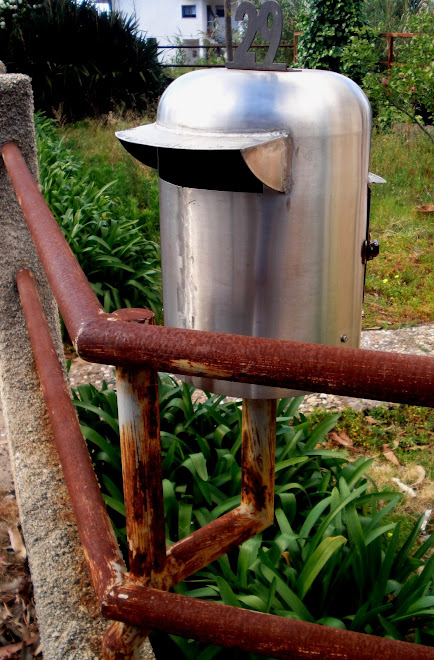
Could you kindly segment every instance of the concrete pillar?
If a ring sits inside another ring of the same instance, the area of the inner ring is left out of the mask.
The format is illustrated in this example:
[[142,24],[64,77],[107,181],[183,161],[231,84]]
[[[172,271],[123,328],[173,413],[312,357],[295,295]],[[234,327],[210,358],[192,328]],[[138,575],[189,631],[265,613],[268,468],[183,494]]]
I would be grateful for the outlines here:
[[[53,442],[42,393],[36,372],[15,282],[16,272],[23,267],[31,269],[34,274],[59,355],[63,363],[63,354],[57,310],[3,164],[0,160],[0,392],[13,467],[16,493],[34,588],[37,614],[45,660],[87,660],[100,658],[102,638],[107,622],[100,617],[88,573]],[[34,175],[38,176],[33,119],[33,101],[30,79],[23,75],[0,73],[0,146],[9,141],[17,143]]]

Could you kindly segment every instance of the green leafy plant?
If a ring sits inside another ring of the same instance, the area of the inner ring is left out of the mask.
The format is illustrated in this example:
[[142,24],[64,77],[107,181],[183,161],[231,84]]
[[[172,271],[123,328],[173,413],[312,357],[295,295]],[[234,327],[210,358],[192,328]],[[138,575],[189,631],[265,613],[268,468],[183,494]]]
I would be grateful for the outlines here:
[[389,127],[395,122],[410,121],[418,125],[429,139],[433,139],[429,132],[424,128],[424,124],[431,124],[434,116],[433,71],[434,49],[434,12],[421,10],[408,19],[406,31],[415,34],[413,38],[395,40],[394,63],[390,70],[385,71],[381,64],[385,57],[382,51],[382,45],[378,38],[381,29],[374,30],[365,26],[354,33],[351,37],[341,56],[341,72],[357,81],[368,95],[377,124],[381,127]]
[[356,33],[362,26],[361,12],[362,8],[362,0],[310,0],[301,15],[300,22],[301,35],[298,47],[298,64],[304,68],[321,69],[326,69],[339,72],[341,68],[341,58],[343,50],[348,43],[352,35]]
[[[320,443],[337,422],[338,415],[329,415],[318,424],[297,413],[302,397],[279,401],[277,423],[275,524],[175,587],[175,592],[241,607],[341,628],[428,644],[434,633],[433,557],[426,562],[422,559],[434,542],[433,536],[419,547],[416,541],[422,524],[422,516],[405,537],[400,532],[400,525],[390,521],[390,514],[401,497],[394,492],[378,492],[367,474],[372,461],[361,457],[351,463],[343,452],[322,449]],[[163,375],[160,384],[161,431],[166,534],[168,544],[178,540],[239,504],[240,483],[241,410],[238,402],[224,402],[221,397],[208,395],[205,401],[192,403],[192,389]],[[115,394],[104,386],[102,392],[88,384],[74,393],[79,415],[106,501],[112,513],[119,536],[124,539],[123,506],[118,458],[119,446],[114,408]],[[173,636],[156,635],[153,642],[159,657],[219,657],[220,649]]]
[[379,38],[379,32],[368,26],[364,26],[354,31],[347,44],[343,49],[341,55],[340,68],[340,72],[361,85],[367,74],[375,73],[379,73],[381,69],[381,62],[385,56],[383,52],[384,40]]
[[6,0],[0,4],[0,59],[4,61],[9,72],[28,73],[32,79],[36,108],[52,115],[70,120],[105,113],[118,108],[125,109],[131,108],[142,111],[152,107],[167,83],[157,60],[157,46],[155,42],[141,37],[135,20],[115,11],[99,13],[93,3],[87,0],[76,2],[72,0]]
[[[380,102],[386,110],[392,108],[399,112],[403,120],[410,120],[418,125],[423,129],[423,124],[431,124],[434,118],[433,70],[434,52],[434,13],[430,11],[421,11],[408,22],[409,31],[415,33],[414,38],[398,41],[395,51],[395,63],[388,72],[381,77],[372,72],[367,74],[363,82],[369,97],[375,103]],[[429,132],[425,131],[426,137],[433,139]]]
[[98,119],[89,119],[58,127],[58,137],[64,137],[64,145],[71,151],[74,158],[85,162],[88,175],[97,187],[101,188],[110,183],[110,197],[113,202],[113,209],[117,217],[137,218],[146,238],[159,242],[159,188],[157,171],[143,165],[126,151],[115,137],[115,132],[127,129],[152,120],[134,115],[128,118],[106,117]]
[[382,32],[404,32],[407,28],[407,22],[410,16],[426,8],[427,4],[425,0],[367,0],[363,5],[363,17],[367,25]]
[[110,195],[110,181],[101,188],[96,186],[82,162],[78,161],[66,147],[63,140],[58,137],[53,120],[38,115],[36,119],[36,132],[42,192],[88,280],[107,312],[124,307],[146,307],[152,309],[159,319],[161,314],[161,280],[158,245],[147,239],[138,218],[129,219],[117,215],[115,204]]

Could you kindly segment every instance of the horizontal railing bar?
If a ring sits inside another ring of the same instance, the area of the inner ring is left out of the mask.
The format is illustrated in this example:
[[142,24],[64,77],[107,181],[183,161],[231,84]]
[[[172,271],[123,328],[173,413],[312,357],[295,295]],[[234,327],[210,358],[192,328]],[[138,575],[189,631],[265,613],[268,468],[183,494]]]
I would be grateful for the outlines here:
[[124,621],[137,626],[154,628],[166,632],[192,638],[204,642],[226,647],[237,647],[245,651],[287,660],[318,658],[323,660],[394,660],[401,658],[408,660],[432,660],[432,649],[428,647],[314,624],[228,606],[144,587],[137,583],[112,589],[102,607],[104,616],[111,619]]
[[84,326],[77,344],[78,353],[88,361],[122,365],[147,365],[161,371],[316,392],[322,392],[369,399],[434,407],[434,358],[428,357],[287,341],[273,339],[191,330],[103,321],[90,322]]
[[[166,45],[162,46],[158,45],[158,50],[179,49],[179,50],[186,49],[219,49],[226,49],[226,43],[221,44],[209,45],[195,45],[197,46],[189,45]],[[266,48],[269,49],[269,44],[252,44],[249,48],[257,48],[262,49]],[[293,44],[280,44],[278,48],[293,48]],[[238,46],[238,44],[234,44],[233,47],[235,50]]]
[[55,442],[89,568],[93,584],[99,599],[103,598],[106,586],[126,570],[100,491],[93,469],[86,444],[83,438],[77,417],[42,307],[34,279],[30,271],[21,269],[17,275],[17,284],[37,368],[53,432]]
[[381,33],[380,32],[379,37],[384,38],[390,37],[399,38],[412,38],[416,36],[421,36],[421,33],[405,33],[391,32],[387,32],[385,33]]
[[76,338],[82,322],[98,316],[104,312],[99,302],[46,203],[18,147],[13,143],[7,143],[0,149],[11,181],[34,243],[72,341]]
[[210,68],[225,68],[224,64],[182,64],[181,64],[158,63],[161,68],[203,68],[209,69]]

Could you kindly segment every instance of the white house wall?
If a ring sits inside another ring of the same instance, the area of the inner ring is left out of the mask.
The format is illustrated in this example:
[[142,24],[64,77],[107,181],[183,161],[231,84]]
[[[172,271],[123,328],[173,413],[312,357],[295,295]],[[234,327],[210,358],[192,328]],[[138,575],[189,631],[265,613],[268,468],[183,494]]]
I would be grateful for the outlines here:
[[[139,29],[145,33],[147,37],[155,37],[160,45],[174,43],[175,37],[190,38],[196,38],[206,36],[207,7],[205,2],[198,0],[112,0],[113,9],[119,10],[126,14],[135,16],[139,23]],[[196,18],[182,18],[182,5],[196,5]]]
[[[195,0],[112,0],[112,8],[129,16],[134,16],[138,22],[140,31],[148,38],[155,38],[160,46],[167,45],[177,45],[180,40],[198,39],[202,43],[207,34],[207,6],[210,5],[215,13],[216,5],[224,6],[224,0],[217,1]],[[196,5],[196,18],[182,18],[182,5]],[[172,59],[174,51],[166,51],[163,59]],[[233,27],[237,27],[234,20]],[[234,1],[234,5],[239,3]]]

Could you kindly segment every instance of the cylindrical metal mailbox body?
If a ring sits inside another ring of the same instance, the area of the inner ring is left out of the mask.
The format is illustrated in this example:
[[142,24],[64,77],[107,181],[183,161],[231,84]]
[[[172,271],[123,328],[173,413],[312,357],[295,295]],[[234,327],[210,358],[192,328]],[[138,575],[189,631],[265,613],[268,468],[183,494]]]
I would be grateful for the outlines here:
[[[354,347],[359,346],[365,264],[362,254],[367,232],[367,184],[370,137],[370,106],[359,86],[339,74],[322,71],[298,71],[276,72],[215,69],[189,73],[172,83],[161,99],[156,124],[117,134],[125,146],[142,161],[151,163],[158,148],[164,311],[165,324],[170,326]],[[203,389],[246,398],[272,398],[289,394],[285,391],[258,386],[195,378],[194,385]]]

